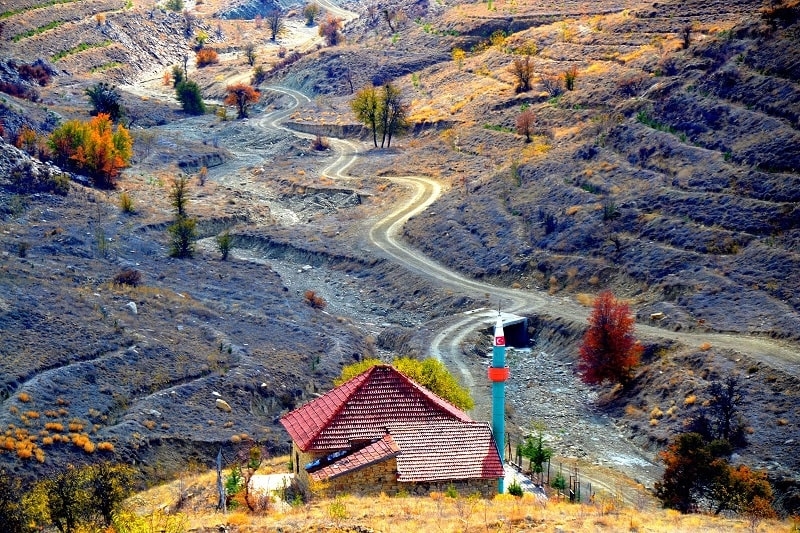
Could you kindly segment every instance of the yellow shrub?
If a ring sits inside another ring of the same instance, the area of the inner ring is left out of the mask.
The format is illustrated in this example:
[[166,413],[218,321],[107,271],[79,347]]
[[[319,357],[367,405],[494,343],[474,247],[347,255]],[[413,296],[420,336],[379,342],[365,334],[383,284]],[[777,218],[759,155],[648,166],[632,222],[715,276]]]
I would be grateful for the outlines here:
[[664,413],[663,413],[659,407],[660,406],[656,406],[651,410],[650,415],[650,417],[654,419],[658,419],[662,418]]
[[692,394],[691,394],[684,399],[684,404],[685,406],[689,406],[694,405],[697,399],[696,395]]
[[28,393],[24,392],[21,392],[18,396],[19,401],[24,402],[22,403],[27,403],[31,401],[31,397]]

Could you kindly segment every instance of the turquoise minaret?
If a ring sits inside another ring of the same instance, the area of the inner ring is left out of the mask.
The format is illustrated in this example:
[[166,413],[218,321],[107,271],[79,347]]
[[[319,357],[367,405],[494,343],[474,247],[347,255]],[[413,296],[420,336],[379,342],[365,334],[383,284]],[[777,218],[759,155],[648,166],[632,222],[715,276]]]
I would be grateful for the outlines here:
[[[509,376],[509,370],[505,358],[505,339],[502,320],[499,315],[494,330],[492,363],[488,370],[488,377],[492,384],[492,428],[498,450],[502,460],[504,456],[505,440],[505,382]],[[498,494],[504,493],[504,478],[501,477],[498,482]]]

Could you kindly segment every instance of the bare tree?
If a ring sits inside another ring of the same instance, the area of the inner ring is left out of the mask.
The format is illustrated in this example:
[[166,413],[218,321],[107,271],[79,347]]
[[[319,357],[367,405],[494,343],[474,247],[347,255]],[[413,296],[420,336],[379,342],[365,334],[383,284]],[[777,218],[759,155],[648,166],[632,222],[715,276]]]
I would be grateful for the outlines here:
[[525,92],[530,90],[534,71],[530,56],[516,57],[509,68],[510,72],[514,75],[517,81],[517,92]]
[[280,10],[274,9],[267,13],[265,20],[272,36],[270,38],[274,43],[279,35],[283,34],[285,27],[283,19],[284,15]]
[[517,116],[516,125],[517,133],[526,137],[526,143],[530,143],[534,128],[535,117],[533,111],[529,109],[525,109],[521,114]]
[[563,81],[561,77],[557,75],[552,75],[546,74],[541,76],[541,81],[542,85],[551,98],[555,98],[562,94],[564,90]]
[[254,66],[256,58],[255,45],[252,43],[247,43],[244,48],[245,57],[248,63],[251,67]]

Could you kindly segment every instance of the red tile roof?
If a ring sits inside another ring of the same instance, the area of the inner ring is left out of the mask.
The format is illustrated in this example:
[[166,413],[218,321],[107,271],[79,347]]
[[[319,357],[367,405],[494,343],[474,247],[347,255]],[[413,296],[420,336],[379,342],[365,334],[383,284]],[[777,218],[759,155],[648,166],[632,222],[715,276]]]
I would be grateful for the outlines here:
[[427,482],[470,479],[498,479],[504,475],[503,466],[489,425],[485,423],[456,421],[442,421],[428,424],[394,424],[389,426],[389,432],[401,451],[397,458],[398,482]]
[[293,440],[302,451],[329,451],[347,449],[354,440],[380,438],[386,433],[387,425],[401,423],[428,423],[452,420],[471,422],[467,414],[408,378],[389,365],[377,365],[318,398],[283,416],[281,422]]
[[342,458],[331,464],[311,473],[310,476],[314,481],[320,481],[334,478],[338,476],[354,472],[366,467],[389,459],[398,455],[399,449],[391,436],[387,434],[381,439]]

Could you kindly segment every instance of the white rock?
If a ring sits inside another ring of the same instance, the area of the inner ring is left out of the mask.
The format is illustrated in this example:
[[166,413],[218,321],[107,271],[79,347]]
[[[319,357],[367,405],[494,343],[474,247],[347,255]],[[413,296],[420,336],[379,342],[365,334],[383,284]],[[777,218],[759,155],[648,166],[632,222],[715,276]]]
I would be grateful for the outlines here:
[[217,408],[225,412],[231,412],[232,410],[231,406],[224,400],[219,398],[215,400],[215,404]]
[[212,395],[217,397],[221,397],[221,394],[219,392],[215,391],[214,392],[213,390]]
[[137,305],[132,301],[131,301],[127,303],[125,307],[130,310],[130,311],[133,315],[137,315],[138,313]]
[[152,409],[148,411],[148,414],[156,418],[160,418],[161,417],[161,413],[158,411],[154,409]]

